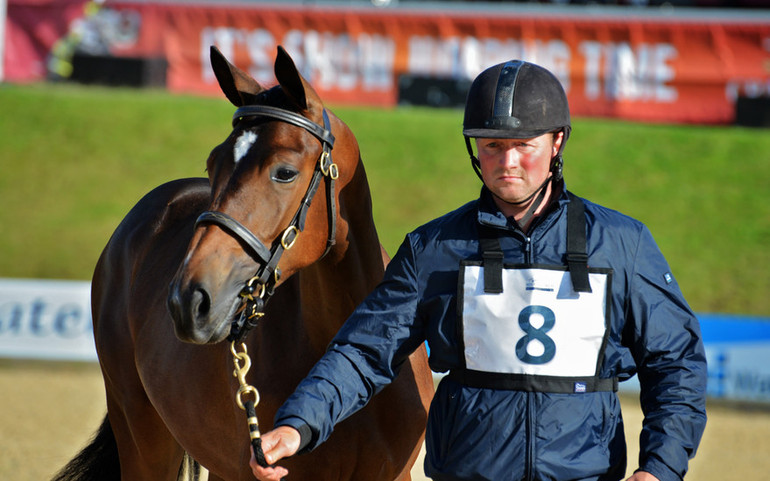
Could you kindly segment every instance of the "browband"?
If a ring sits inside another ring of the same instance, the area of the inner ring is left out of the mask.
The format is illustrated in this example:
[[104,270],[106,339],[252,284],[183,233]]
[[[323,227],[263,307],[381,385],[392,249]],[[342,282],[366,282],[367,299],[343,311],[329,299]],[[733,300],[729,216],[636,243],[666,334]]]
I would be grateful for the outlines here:
[[[271,117],[286,122],[305,129],[331,148],[333,147],[335,139],[331,131],[311,121],[304,117],[289,111],[274,107],[257,105],[240,106],[233,115],[233,127],[240,120],[244,118],[262,116]],[[323,114],[325,123],[328,123],[326,110],[324,109]]]

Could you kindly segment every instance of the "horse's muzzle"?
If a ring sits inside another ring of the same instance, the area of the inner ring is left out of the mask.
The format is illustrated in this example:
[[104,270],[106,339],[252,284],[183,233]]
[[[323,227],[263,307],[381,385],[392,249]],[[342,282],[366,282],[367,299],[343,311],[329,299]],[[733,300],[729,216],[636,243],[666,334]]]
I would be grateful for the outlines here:
[[228,317],[214,314],[212,307],[212,296],[205,287],[199,284],[190,284],[183,287],[179,280],[174,280],[169,287],[169,294],[167,300],[167,306],[173,321],[176,336],[183,341],[198,344],[209,344],[219,342],[225,339],[229,333],[229,326]]

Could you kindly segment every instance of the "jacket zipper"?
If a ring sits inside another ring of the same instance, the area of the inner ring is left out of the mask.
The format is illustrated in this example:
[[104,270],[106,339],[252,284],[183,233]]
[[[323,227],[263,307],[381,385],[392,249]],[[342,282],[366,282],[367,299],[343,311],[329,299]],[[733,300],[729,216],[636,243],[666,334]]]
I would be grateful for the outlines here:
[[532,264],[532,256],[531,239],[530,235],[525,237],[524,247],[524,251],[525,263],[528,264]]
[[535,419],[534,393],[527,392],[527,408],[526,449],[526,456],[525,479],[528,481],[533,481],[535,478],[535,426]]

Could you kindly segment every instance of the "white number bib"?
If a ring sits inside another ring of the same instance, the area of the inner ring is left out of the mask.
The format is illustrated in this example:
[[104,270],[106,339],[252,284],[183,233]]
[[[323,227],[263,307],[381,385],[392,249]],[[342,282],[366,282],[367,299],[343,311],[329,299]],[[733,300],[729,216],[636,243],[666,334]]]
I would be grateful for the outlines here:
[[607,269],[589,269],[589,280],[592,292],[574,292],[569,272],[563,267],[544,267],[506,268],[502,270],[503,294],[485,294],[483,268],[479,263],[462,263],[460,274],[461,333],[463,337],[466,368],[470,370],[492,373],[565,377],[592,377],[597,375],[598,365],[606,340],[608,320],[607,306],[611,271]]

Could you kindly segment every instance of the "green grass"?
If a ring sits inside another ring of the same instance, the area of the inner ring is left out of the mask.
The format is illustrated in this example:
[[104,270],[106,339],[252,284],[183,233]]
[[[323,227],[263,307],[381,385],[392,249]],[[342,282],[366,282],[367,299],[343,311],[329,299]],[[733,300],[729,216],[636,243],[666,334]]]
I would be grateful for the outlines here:
[[[45,84],[25,86],[0,85],[0,270],[0,277],[88,279],[104,244],[127,211],[146,192],[160,183],[179,177],[203,176],[207,153],[227,136],[233,107],[224,99],[171,95],[163,91],[114,89]],[[765,200],[770,178],[770,136],[767,131],[732,127],[650,125],[607,120],[577,118],[565,155],[565,175],[568,187],[576,193],[642,220],[650,227],[693,308],[698,311],[769,315],[770,208]],[[384,246],[393,254],[406,231],[475,197],[481,185],[470,167],[461,134],[461,112],[408,107],[389,110],[332,107],[350,126],[359,140],[374,199],[375,218]]]

